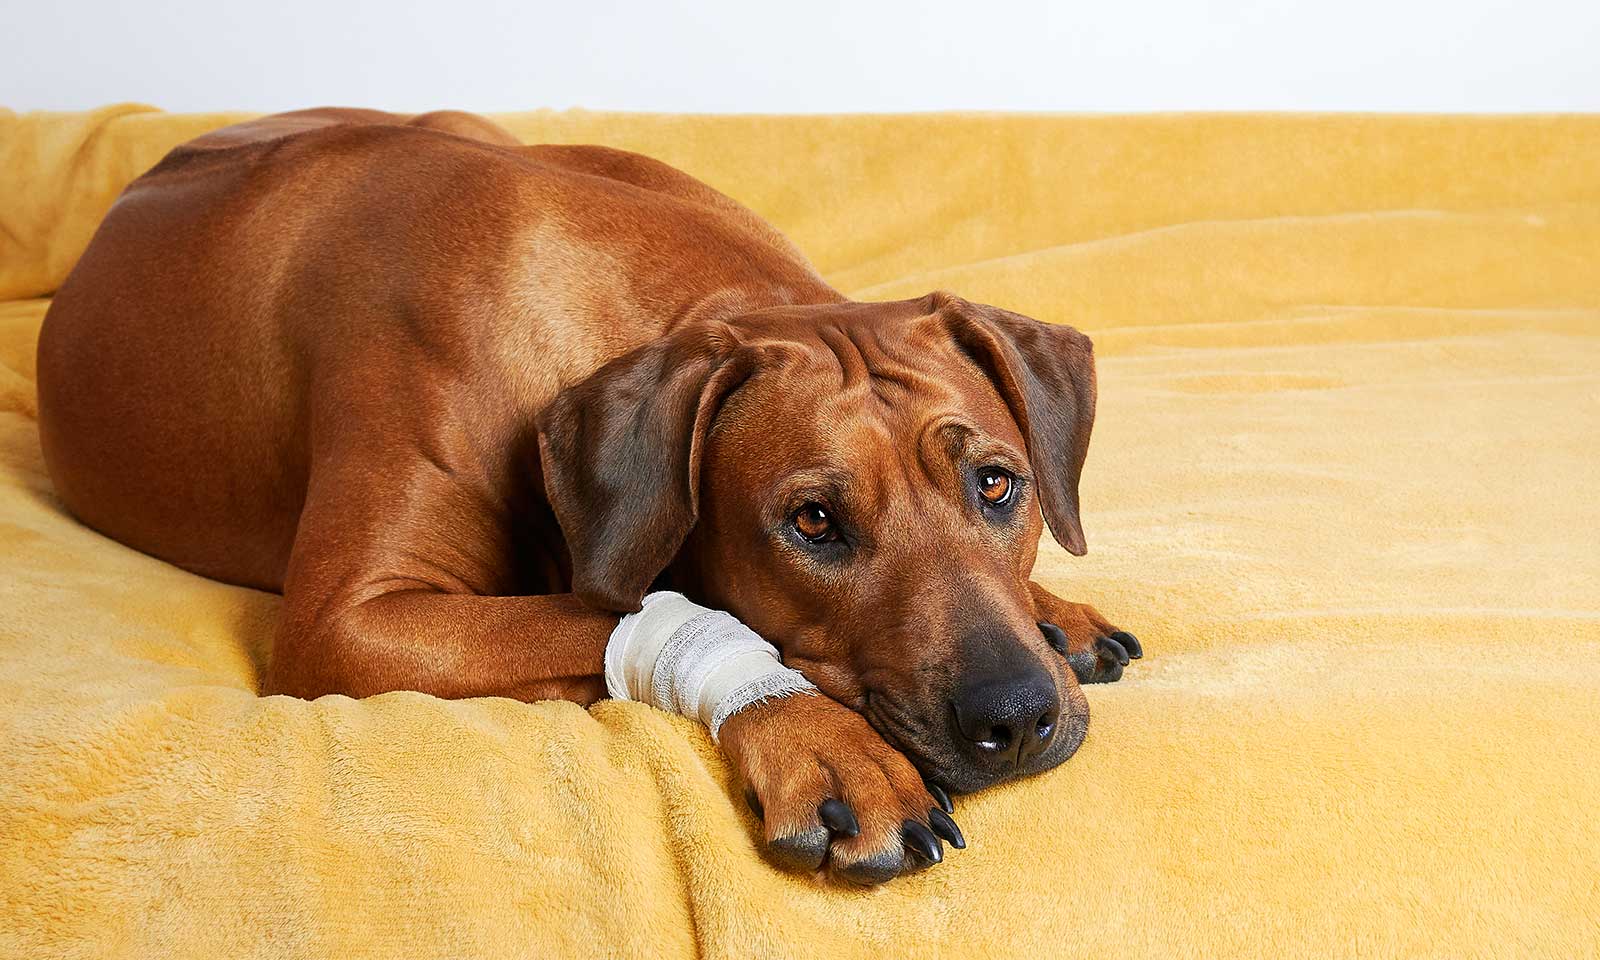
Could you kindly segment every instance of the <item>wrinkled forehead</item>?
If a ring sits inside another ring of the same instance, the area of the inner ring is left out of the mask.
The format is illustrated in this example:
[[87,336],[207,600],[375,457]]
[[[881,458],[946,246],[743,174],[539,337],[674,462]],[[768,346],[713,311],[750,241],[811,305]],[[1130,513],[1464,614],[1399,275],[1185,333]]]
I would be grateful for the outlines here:
[[801,462],[869,473],[954,462],[981,454],[1012,462],[1026,456],[1020,428],[995,386],[937,323],[912,320],[899,322],[816,324],[773,338],[772,360],[731,398],[717,429],[772,474]]

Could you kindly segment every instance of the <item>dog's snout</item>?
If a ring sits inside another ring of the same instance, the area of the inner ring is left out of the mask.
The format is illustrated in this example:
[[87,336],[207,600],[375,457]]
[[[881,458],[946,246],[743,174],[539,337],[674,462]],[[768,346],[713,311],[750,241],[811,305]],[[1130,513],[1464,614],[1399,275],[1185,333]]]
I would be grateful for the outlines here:
[[910,718],[868,714],[869,721],[912,758],[925,774],[952,793],[970,793],[1010,779],[1035,775],[1064,763],[1084,741],[1089,719],[1088,703],[1068,667],[1036,631],[1030,636],[1008,621],[981,625],[954,643],[950,658],[935,665],[950,678],[946,684],[929,689],[913,711],[904,711]]
[[982,763],[1009,766],[1021,766],[1048,746],[1057,729],[1060,717],[1060,706],[1055,685],[1042,668],[1032,665],[1013,672],[993,673],[972,677],[957,690],[952,705],[955,723],[963,741]]

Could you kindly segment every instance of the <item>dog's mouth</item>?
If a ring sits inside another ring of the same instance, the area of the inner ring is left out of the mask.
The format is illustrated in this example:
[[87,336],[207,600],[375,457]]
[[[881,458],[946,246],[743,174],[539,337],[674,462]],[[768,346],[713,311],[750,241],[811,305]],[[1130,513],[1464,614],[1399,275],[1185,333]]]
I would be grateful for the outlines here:
[[1007,781],[1043,773],[1065,762],[1079,749],[1087,734],[1089,715],[1087,700],[1079,689],[1061,692],[1062,710],[1047,745],[1027,758],[988,755],[966,743],[948,703],[939,711],[910,710],[904,700],[882,691],[867,690],[861,711],[866,720],[893,747],[901,752],[929,780],[954,793],[970,793]]

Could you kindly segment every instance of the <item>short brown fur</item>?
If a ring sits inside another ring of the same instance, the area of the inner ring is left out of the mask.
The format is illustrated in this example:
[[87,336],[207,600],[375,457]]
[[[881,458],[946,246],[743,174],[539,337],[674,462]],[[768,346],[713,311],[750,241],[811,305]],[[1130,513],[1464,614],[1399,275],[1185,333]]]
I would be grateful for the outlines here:
[[[958,638],[983,630],[1049,673],[1065,713],[1053,766],[1081,741],[1088,711],[1069,660],[1051,651],[1035,622],[1060,624],[1089,681],[1120,670],[1096,645],[1115,629],[1089,607],[1061,600],[1028,581],[1044,516],[1069,550],[1083,552],[1076,488],[1093,416],[1093,366],[1086,337],[944,294],[886,304],[852,303],[825,284],[788,240],[739,204],[663,163],[604,147],[523,145],[487,119],[449,111],[406,118],[374,111],[322,109],[270,117],[213,132],[175,150],[120,197],[50,309],[39,343],[40,431],[58,495],[83,522],[141,550],[212,578],[284,593],[284,613],[262,690],[305,697],[411,689],[448,697],[599,700],[603,649],[616,620],[655,582],[732,611],[772,641],[829,696],[766,702],[729,720],[722,743],[762,807],[774,847],[817,827],[817,805],[829,795],[849,800],[862,822],[858,838],[836,837],[825,863],[834,876],[868,882],[894,874],[901,822],[928,819],[924,774],[968,789],[934,727],[963,660]],[[857,525],[851,562],[831,567],[777,534],[795,500],[841,479]],[[982,524],[962,497],[964,458],[981,454],[1029,478],[1017,521]]]

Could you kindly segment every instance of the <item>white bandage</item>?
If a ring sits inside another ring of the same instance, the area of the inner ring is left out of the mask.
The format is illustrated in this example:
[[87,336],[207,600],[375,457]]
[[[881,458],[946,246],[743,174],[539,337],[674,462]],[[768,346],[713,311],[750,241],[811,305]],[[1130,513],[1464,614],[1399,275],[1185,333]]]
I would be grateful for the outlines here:
[[735,712],[763,700],[817,690],[797,671],[783,666],[776,648],[728,613],[694,604],[678,592],[661,591],[644,596],[641,611],[624,616],[610,636],[605,655],[605,679],[611,698],[636,701],[700,720],[716,740],[721,724]]

